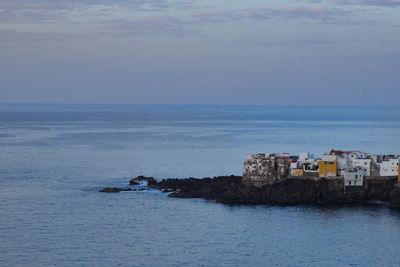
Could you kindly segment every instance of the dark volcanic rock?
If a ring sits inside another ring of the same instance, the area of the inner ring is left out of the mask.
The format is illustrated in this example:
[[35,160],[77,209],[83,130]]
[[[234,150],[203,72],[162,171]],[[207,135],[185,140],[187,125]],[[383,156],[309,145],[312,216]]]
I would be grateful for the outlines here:
[[366,183],[364,187],[364,194],[366,199],[370,200],[374,200],[389,201],[389,197],[390,193],[394,188],[397,180],[397,177],[393,176],[394,177],[390,177],[383,179],[384,178],[367,179]]
[[144,188],[139,188],[138,191],[148,191],[150,189]]
[[[175,191],[167,196],[174,198],[201,198],[226,203],[236,203],[275,204],[280,204],[284,205],[322,203],[333,204],[360,203],[377,200],[386,201],[389,199],[389,193],[394,187],[394,179],[380,180],[373,179],[365,181],[365,186],[361,187],[344,188],[343,179],[318,179],[296,178],[292,177],[269,185],[265,185],[259,188],[242,184],[242,176],[219,176],[218,177],[198,179],[194,178],[180,179],[166,179],[149,186],[163,191],[169,189]],[[393,192],[393,199],[398,195]],[[400,204],[400,191],[398,204]]]
[[129,185],[139,185],[139,182],[141,181],[145,181],[149,184],[148,185],[156,184],[157,183],[156,179],[152,178],[154,177],[149,177],[141,176],[142,175],[135,177],[137,178],[132,178],[129,183],[131,184]]
[[126,188],[105,188],[101,190],[98,192],[113,193],[118,193],[122,191],[136,191],[136,189]]
[[[292,177],[270,184],[259,187],[250,186],[242,183],[242,176],[236,176],[233,175],[199,179],[195,178],[179,179],[173,178],[165,179],[159,182],[152,177],[139,176],[130,180],[130,184],[136,185],[141,181],[146,181],[149,188],[154,188],[166,193],[170,193],[167,197],[176,198],[201,198],[224,203],[253,204],[277,204],[286,205],[323,203],[331,204],[362,203],[372,201],[390,201],[392,206],[400,206],[400,188],[395,187],[396,177],[377,178],[371,177],[364,180],[364,186],[356,187],[344,187],[343,179],[339,178],[320,179],[316,179],[312,177]],[[99,192],[140,191],[149,190],[146,188],[132,189],[110,188],[105,188]]]
[[164,189],[163,188],[162,193],[170,193],[176,191],[172,189]]
[[389,199],[391,207],[400,208],[400,187],[395,187],[390,193]]
[[219,198],[219,195],[225,192],[237,191],[232,188],[238,188],[241,183],[241,176],[221,176],[221,177],[197,179],[196,178],[180,179],[174,179],[172,178],[160,181],[159,183],[152,185],[152,187],[162,190],[165,189],[170,189],[174,191],[178,191],[180,192],[171,193],[168,197],[191,198],[196,198],[215,199]]

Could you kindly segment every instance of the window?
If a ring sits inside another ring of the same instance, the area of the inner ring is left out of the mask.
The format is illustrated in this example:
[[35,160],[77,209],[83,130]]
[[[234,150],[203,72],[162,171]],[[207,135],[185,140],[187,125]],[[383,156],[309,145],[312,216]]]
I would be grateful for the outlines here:
[[355,175],[356,180],[358,177],[358,175]]
[[367,162],[364,162],[364,165],[367,165]]

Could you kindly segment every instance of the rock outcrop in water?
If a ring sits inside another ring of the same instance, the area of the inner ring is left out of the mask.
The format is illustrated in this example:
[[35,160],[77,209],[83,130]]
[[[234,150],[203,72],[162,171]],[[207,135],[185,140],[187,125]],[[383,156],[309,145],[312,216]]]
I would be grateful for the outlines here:
[[[318,203],[325,204],[338,204],[361,203],[376,201],[384,201],[389,202],[394,206],[400,206],[400,188],[395,186],[396,182],[395,177],[391,177],[375,179],[366,179],[363,187],[359,187],[345,188],[341,178],[317,179],[310,177],[290,178],[260,187],[249,186],[242,183],[242,176],[236,176],[232,175],[201,179],[193,178],[181,179],[171,178],[162,180],[158,182],[153,177],[146,177],[140,176],[130,180],[135,182],[144,181],[148,182],[148,187],[157,189],[163,192],[172,192],[167,196],[175,198],[202,198],[208,200],[214,200],[221,203],[256,204],[277,204],[281,205],[312,204]],[[130,191],[123,189],[119,191]],[[118,192],[113,188],[113,192]]]
[[157,184],[157,180],[152,177],[136,176],[138,177],[133,178],[129,181],[129,185],[133,186],[137,186],[140,185],[141,182],[146,182],[147,184],[148,187],[129,188],[118,188],[114,187],[110,188],[105,188],[99,191],[99,192],[108,193],[116,193],[128,191],[147,191],[152,185]]
[[99,192],[110,193],[118,193],[124,191],[137,191],[136,189],[126,188],[117,188],[113,187],[115,188],[105,188],[99,191]]
[[137,178],[132,178],[129,182],[130,185],[139,185],[141,181],[147,182],[148,185],[155,184],[157,183],[157,180],[152,177],[146,177],[141,175],[139,176],[135,177]]
[[272,204],[299,204],[322,203],[338,204],[341,203],[359,203],[373,201],[389,201],[390,192],[394,189],[395,179],[366,180],[365,187],[344,189],[343,180],[339,178],[337,179],[324,179],[291,178],[268,185],[258,187],[243,185],[241,176],[219,176],[221,177],[198,179],[193,178],[183,179],[165,179],[151,186],[160,190],[167,189],[172,189],[176,191],[170,194],[169,197],[182,198],[200,198],[213,200],[224,203],[249,203]]

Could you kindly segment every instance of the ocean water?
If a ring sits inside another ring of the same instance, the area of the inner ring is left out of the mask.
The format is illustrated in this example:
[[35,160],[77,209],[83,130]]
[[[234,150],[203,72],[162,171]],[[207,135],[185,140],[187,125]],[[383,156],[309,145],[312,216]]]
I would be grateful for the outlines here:
[[126,186],[130,178],[139,175],[153,176],[159,179],[171,177],[201,177],[232,174],[241,175],[245,154],[263,152],[313,152],[319,155],[333,148],[361,150],[371,153],[400,153],[400,107],[307,107],[189,106],[133,105],[11,105],[1,104],[0,109],[0,266],[283,266],[400,266],[400,211],[391,209],[385,203],[355,206],[267,206],[225,205],[199,199],[169,199],[166,194],[155,191],[104,194],[97,191],[105,187]]

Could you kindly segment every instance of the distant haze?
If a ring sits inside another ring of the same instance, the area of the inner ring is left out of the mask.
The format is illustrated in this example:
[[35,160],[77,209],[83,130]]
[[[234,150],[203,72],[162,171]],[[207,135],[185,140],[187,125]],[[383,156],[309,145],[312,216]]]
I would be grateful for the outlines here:
[[100,0],[1,0],[0,5],[0,103],[99,103],[174,104],[341,105],[364,106],[377,105],[398,106],[400,98],[400,0],[234,0],[230,1],[214,0],[126,0],[122,1]]

